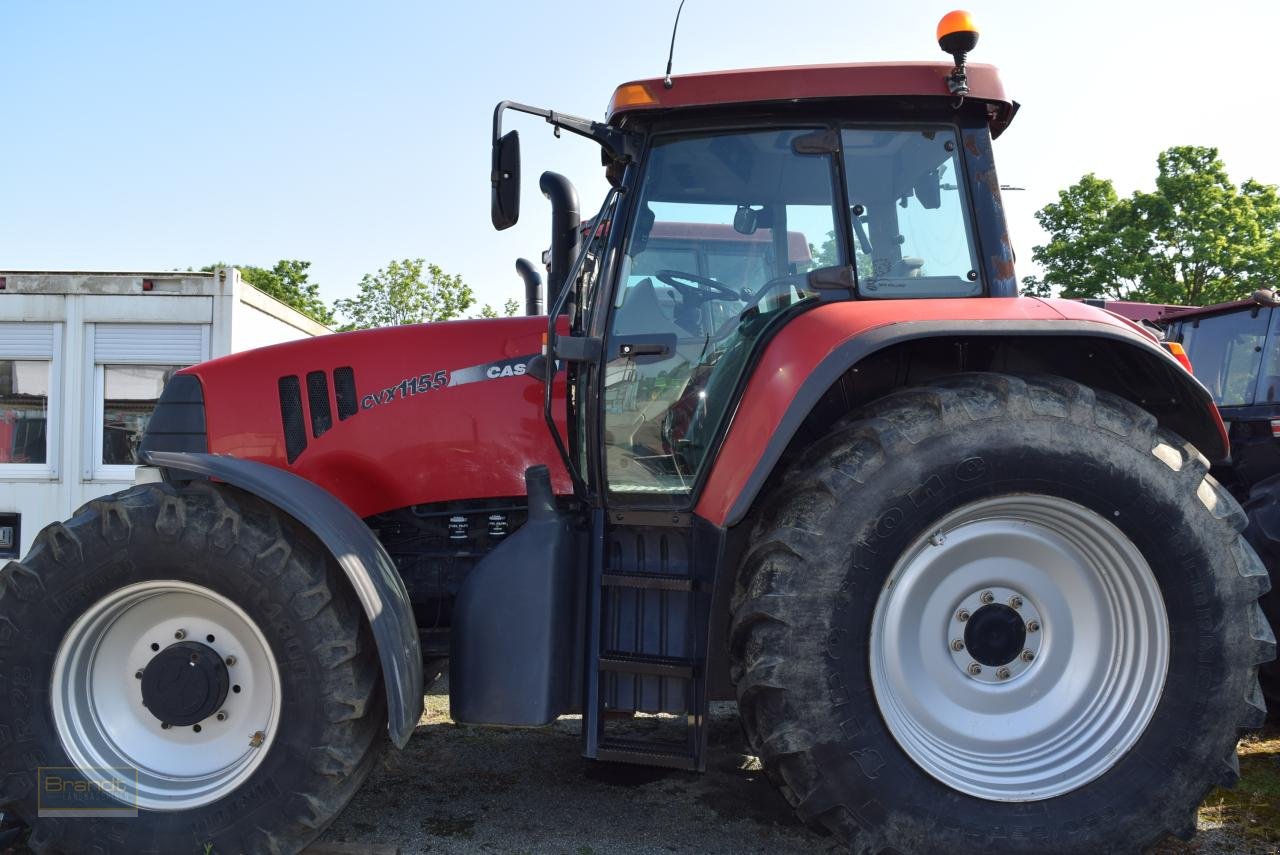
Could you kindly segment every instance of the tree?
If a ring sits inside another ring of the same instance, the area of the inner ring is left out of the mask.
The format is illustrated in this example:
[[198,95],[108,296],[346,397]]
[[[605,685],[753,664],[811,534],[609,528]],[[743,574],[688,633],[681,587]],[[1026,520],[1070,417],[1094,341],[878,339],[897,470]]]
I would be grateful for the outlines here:
[[501,315],[489,304],[484,304],[478,313],[477,318],[490,319],[497,318],[502,316],[509,317],[517,315],[520,310],[520,302],[514,298],[509,298],[504,302]]
[[335,309],[349,320],[344,330],[440,321],[458,317],[475,302],[472,290],[459,275],[448,274],[435,264],[427,264],[423,258],[393,261],[373,274],[366,274],[359,283],[357,296],[349,299],[340,299],[335,302]]
[[1138,191],[1122,200],[1110,181],[1089,174],[1059,194],[1058,201],[1045,206],[1035,216],[1050,236],[1049,243],[1034,247],[1033,259],[1044,267],[1044,279],[1024,279],[1023,292],[1047,293],[1051,287],[1066,298],[1097,297],[1190,305],[1205,305],[1241,297],[1260,287],[1280,285],[1280,198],[1275,187],[1250,180],[1237,187],[1230,180],[1216,148],[1179,145],[1159,154],[1155,192]]
[[309,261],[281,259],[270,270],[252,265],[229,265],[221,263],[201,267],[202,272],[210,272],[219,267],[236,267],[244,280],[259,290],[328,326],[332,326],[335,320],[332,312],[320,297],[318,284],[310,281],[308,271],[311,265]]

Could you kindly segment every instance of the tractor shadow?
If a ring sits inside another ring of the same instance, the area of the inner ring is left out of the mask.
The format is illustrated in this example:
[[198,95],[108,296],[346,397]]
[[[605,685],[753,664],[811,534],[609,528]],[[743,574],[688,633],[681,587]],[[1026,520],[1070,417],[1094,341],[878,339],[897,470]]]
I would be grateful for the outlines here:
[[[457,725],[448,716],[447,677],[430,688],[422,721],[405,751],[385,750],[370,779],[320,842],[395,846],[403,853],[488,851],[588,855],[679,852],[738,853],[745,851],[796,853],[838,849],[833,842],[803,827],[748,753],[733,704],[712,706],[706,774],[588,761],[580,757],[580,717],[565,717],[544,729],[491,729]],[[657,717],[643,716],[609,724],[621,734],[649,735],[666,724]]]

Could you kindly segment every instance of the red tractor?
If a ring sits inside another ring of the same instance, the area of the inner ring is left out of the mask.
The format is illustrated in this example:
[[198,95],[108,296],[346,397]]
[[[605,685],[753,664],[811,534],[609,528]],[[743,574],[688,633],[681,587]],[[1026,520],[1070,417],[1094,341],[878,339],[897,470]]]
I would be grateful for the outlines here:
[[[696,770],[704,766],[708,702],[735,698],[751,750],[799,816],[862,851],[1131,852],[1169,833],[1191,836],[1198,804],[1213,785],[1234,783],[1237,732],[1263,720],[1256,670],[1275,650],[1257,603],[1268,577],[1240,533],[1246,517],[1207,471],[1228,443],[1209,392],[1143,329],[1084,304],[1019,297],[991,146],[1016,113],[994,68],[964,62],[978,36],[966,15],[952,13],[938,31],[954,62],[793,67],[681,76],[619,86],[603,123],[503,101],[494,114],[493,223],[503,229],[518,219],[519,140],[501,124],[508,111],[531,113],[599,145],[612,187],[584,237],[573,186],[549,172],[539,182],[554,211],[546,317],[467,321],[356,332],[230,356],[182,372],[170,382],[146,432],[138,487],[93,503],[41,533],[29,555],[0,572],[0,809],[26,821],[35,851],[284,852],[302,849],[338,815],[369,772],[384,737],[403,747],[421,717],[424,660],[449,659],[451,715],[466,725],[538,726],[580,712],[586,758]],[[736,232],[737,267],[696,264],[668,240],[691,222]],[[640,739],[625,714],[653,714],[657,736]]]

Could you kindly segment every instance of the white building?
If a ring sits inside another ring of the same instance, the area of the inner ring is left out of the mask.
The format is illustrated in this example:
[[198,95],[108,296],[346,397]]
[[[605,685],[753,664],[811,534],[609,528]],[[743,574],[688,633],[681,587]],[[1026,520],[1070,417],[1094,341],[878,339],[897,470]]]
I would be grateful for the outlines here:
[[222,268],[213,273],[60,273],[0,271],[0,560],[25,555],[38,531],[52,521],[68,518],[81,504],[132,484],[135,449],[165,382],[177,369],[232,352],[328,333],[328,328],[245,283],[236,269]]

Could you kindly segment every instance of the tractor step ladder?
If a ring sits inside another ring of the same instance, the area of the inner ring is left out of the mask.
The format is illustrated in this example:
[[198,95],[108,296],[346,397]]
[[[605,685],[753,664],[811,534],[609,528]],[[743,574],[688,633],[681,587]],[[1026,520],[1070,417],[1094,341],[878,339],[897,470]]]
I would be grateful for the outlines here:
[[[705,768],[706,723],[705,642],[711,586],[699,577],[693,557],[691,519],[689,513],[596,511],[592,546],[584,718],[584,755],[600,760],[700,771]],[[605,726],[611,712],[634,711],[684,716],[683,737],[663,739],[608,734]]]

